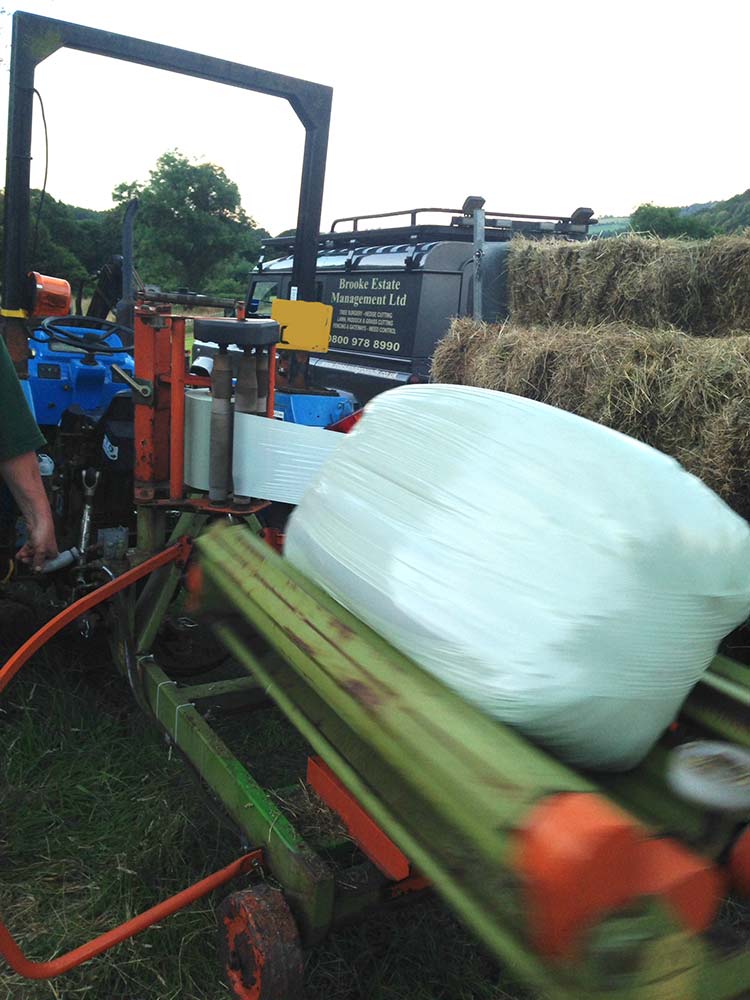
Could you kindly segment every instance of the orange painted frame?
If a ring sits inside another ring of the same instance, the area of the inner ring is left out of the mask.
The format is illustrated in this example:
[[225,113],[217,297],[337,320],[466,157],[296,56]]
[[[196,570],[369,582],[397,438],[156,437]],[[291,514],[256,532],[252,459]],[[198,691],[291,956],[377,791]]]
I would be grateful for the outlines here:
[[307,764],[307,782],[325,803],[342,819],[351,837],[364,853],[386,877],[398,882],[407,879],[411,873],[410,861],[397,846],[377,825],[320,757],[310,757]]

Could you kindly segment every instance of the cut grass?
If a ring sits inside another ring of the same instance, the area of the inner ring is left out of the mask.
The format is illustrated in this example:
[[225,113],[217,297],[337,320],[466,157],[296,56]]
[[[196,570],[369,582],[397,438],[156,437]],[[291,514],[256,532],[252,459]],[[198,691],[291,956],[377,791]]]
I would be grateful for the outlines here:
[[[128,692],[113,673],[106,649],[60,643],[27,667],[0,700],[0,914],[27,955],[44,961],[83,943],[232,860],[241,851],[234,834],[215,817],[187,767],[132,705]],[[307,956],[306,983],[308,1000],[508,1000],[521,995],[440,904],[434,901],[379,914],[337,934]],[[0,967],[0,1000],[225,1000],[230,995],[221,980],[217,957],[214,907],[225,893],[219,892],[72,973],[49,982],[28,982]],[[257,762],[266,779],[282,777],[287,763],[299,759],[298,737],[274,711],[255,713],[252,726],[235,717],[230,725],[247,736],[244,758]]]
[[[118,683],[102,673],[93,678],[70,670],[62,677],[56,655],[37,665],[5,696],[0,751],[0,816],[4,817],[0,845],[0,911],[24,950],[36,959],[46,959],[78,945],[143,910],[231,860],[238,850],[201,804],[186,768],[175,757],[170,761],[164,745],[138,714],[129,710]],[[0,982],[1,998],[92,997],[217,998],[228,995],[206,971],[213,947],[211,903],[203,902],[122,946],[117,951],[51,983],[28,984],[16,976]]]

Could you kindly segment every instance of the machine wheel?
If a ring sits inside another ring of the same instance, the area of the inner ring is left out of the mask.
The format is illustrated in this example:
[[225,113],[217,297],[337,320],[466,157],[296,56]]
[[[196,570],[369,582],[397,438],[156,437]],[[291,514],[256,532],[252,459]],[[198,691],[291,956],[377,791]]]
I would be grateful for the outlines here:
[[236,892],[227,897],[219,907],[220,940],[219,944],[221,961],[232,996],[238,1000],[300,1000],[303,995],[303,959],[299,935],[292,915],[280,891],[263,882],[251,889]]

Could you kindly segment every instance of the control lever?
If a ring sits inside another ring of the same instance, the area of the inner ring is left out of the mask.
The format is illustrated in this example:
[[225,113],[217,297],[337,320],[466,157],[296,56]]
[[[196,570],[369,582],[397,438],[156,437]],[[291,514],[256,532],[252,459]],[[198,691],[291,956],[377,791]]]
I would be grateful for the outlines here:
[[152,394],[152,389],[148,384],[135,378],[118,364],[112,363],[110,366],[113,371],[117,373],[130,388],[144,399],[150,398]]
[[82,472],[82,482],[84,490],[84,506],[81,519],[78,548],[80,554],[84,558],[89,547],[93,515],[93,502],[95,493],[100,477],[100,471],[89,467]]

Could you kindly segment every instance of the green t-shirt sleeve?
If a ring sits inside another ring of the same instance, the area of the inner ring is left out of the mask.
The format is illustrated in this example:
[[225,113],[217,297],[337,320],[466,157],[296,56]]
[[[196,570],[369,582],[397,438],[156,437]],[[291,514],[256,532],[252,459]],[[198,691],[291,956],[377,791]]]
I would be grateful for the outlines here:
[[34,419],[17,376],[3,337],[0,335],[0,461],[4,461],[37,449],[44,444],[45,440]]

